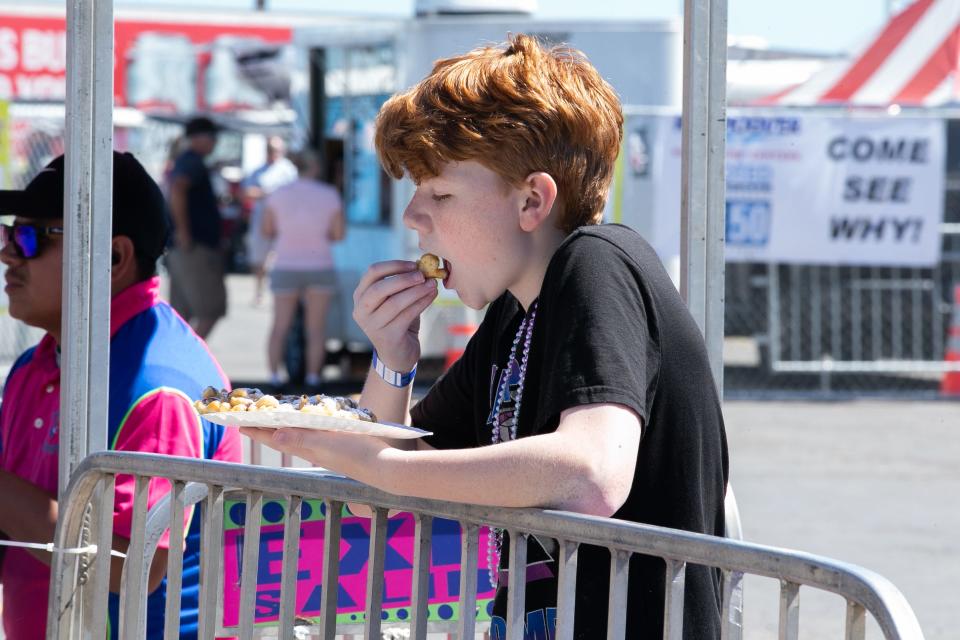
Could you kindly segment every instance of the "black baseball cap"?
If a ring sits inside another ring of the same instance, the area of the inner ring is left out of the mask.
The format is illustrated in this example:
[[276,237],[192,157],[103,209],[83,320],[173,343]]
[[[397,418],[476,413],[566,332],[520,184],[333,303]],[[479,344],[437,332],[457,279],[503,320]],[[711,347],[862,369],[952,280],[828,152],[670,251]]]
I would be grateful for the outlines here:
[[[169,230],[165,199],[158,185],[131,153],[113,151],[113,211],[112,228],[113,236],[123,235],[131,239],[139,262],[155,261],[163,254],[167,241]],[[65,176],[64,155],[54,159],[31,180],[23,190],[0,190],[0,215],[12,215],[25,218],[42,219],[62,218],[64,210]]]
[[196,134],[203,134],[216,135],[220,128],[214,121],[206,117],[201,116],[193,118],[186,123],[185,128],[185,135],[189,137]]

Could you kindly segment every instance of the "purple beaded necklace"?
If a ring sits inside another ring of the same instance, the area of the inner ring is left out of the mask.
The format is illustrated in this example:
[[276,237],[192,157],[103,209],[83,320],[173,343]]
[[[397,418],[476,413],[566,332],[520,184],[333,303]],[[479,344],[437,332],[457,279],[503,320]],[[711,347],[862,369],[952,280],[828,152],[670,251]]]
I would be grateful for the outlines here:
[[[538,301],[534,301],[521,323],[512,344],[506,367],[502,374],[488,424],[491,428],[491,443],[495,444],[516,439],[522,397]],[[499,581],[499,568],[503,539],[503,529],[492,528],[489,535],[487,553],[489,583],[495,590]],[[522,341],[523,348],[519,363],[517,359],[517,349]]]

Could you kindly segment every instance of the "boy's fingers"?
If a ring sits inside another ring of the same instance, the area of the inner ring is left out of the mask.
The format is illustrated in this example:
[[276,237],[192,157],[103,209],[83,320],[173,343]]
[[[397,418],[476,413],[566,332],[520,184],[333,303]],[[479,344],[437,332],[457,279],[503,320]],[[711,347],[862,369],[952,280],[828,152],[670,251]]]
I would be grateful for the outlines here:
[[393,320],[399,330],[406,330],[416,318],[420,316],[433,301],[439,291],[435,288],[418,299],[412,304],[399,312]]
[[240,427],[239,432],[243,435],[259,443],[270,445],[270,441],[272,437],[274,429],[270,428],[250,427]]
[[416,263],[410,261],[400,260],[393,260],[375,263],[369,267],[362,277],[357,286],[354,293],[355,303],[371,285],[388,277],[408,272],[417,271]]
[[241,427],[240,432],[255,441],[276,450],[306,459],[310,458],[314,447],[318,446],[310,436],[317,433],[310,430],[291,428],[275,428]]
[[370,320],[377,329],[381,329],[397,321],[409,317],[404,328],[417,316],[421,313],[425,307],[419,308],[418,304],[425,296],[432,295],[437,291],[436,281],[430,280],[407,289],[388,298],[380,307],[370,314]]
[[[424,276],[418,271],[413,271],[375,282],[355,301],[355,312],[362,315],[371,316],[384,307],[396,306],[395,300],[409,300],[410,297],[404,295],[417,290],[425,281]],[[413,299],[419,296],[415,295]]]

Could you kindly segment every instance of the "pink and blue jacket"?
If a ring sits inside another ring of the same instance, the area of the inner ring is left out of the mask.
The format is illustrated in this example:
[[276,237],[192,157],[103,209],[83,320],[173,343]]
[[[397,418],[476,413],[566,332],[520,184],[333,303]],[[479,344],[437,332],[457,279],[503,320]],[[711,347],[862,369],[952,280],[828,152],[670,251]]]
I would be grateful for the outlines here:
[[[206,386],[225,387],[230,383],[206,345],[168,304],[159,299],[159,278],[152,278],[122,291],[111,301],[111,321],[108,444],[109,450],[142,452],[237,462],[242,458],[239,433],[200,419],[191,405]],[[58,345],[49,334],[16,361],[4,385],[0,417],[0,469],[19,476],[55,496],[58,484],[60,367]],[[50,569],[23,549],[7,549],[0,573],[2,583],[4,632],[9,640],[44,638]],[[183,572],[181,638],[196,637],[199,578],[200,519],[189,512],[185,521],[186,539]],[[130,537],[134,487],[132,476],[117,477],[114,513],[114,533]],[[148,638],[161,638],[167,579],[148,598]],[[151,506],[170,490],[166,480],[152,480],[147,505]],[[117,637],[119,596],[109,595],[110,637]],[[158,546],[168,549],[169,541],[166,533]],[[92,381],[93,392],[106,389],[100,384]]]

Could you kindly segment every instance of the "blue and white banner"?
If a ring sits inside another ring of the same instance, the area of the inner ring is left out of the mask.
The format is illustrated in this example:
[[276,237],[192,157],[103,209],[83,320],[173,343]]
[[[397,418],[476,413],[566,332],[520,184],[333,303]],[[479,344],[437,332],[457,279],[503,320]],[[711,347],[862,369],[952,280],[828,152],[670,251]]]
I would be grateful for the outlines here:
[[[933,266],[939,261],[941,245],[940,230],[944,207],[945,129],[943,121],[935,118],[855,117],[824,114],[785,115],[773,116],[734,115],[728,118],[726,179],[726,257],[728,261],[897,266]],[[662,253],[679,240],[679,215],[681,130],[679,118],[671,117],[668,122],[658,122],[661,163],[655,163],[662,174],[655,190],[654,204],[658,241],[653,242]]]

